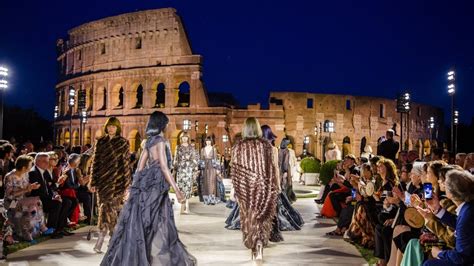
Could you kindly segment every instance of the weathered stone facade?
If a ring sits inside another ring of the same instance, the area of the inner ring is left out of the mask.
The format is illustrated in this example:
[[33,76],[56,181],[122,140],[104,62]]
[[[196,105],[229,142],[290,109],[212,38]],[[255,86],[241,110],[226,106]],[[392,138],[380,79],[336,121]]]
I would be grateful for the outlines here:
[[[335,122],[335,132],[330,136],[340,144],[346,135],[351,139],[352,150],[356,151],[362,137],[366,137],[368,144],[374,144],[387,128],[391,128],[393,123],[399,123],[399,117],[395,112],[395,100],[337,95],[327,95],[303,93],[271,93],[271,99],[281,99],[264,111],[259,104],[242,109],[225,106],[211,106],[202,81],[202,56],[193,54],[181,20],[174,9],[167,8],[130,13],[106,18],[79,26],[70,30],[68,39],[57,41],[59,82],[56,87],[56,101],[58,116],[55,121],[56,143],[69,143],[71,112],[72,116],[72,145],[79,145],[80,114],[82,109],[86,110],[89,119],[84,126],[83,143],[92,143],[96,137],[103,134],[102,127],[108,116],[117,116],[123,124],[123,136],[130,140],[132,150],[136,150],[143,137],[148,115],[157,109],[169,115],[170,121],[167,133],[174,147],[179,133],[187,126],[192,138],[199,140],[208,135],[216,135],[216,144],[221,151],[231,146],[224,141],[223,134],[231,138],[239,132],[245,117],[256,116],[262,124],[269,124],[280,139],[286,134],[294,137],[296,152],[302,152],[304,136],[311,136],[308,151],[319,154],[314,129],[318,123],[330,120]],[[411,139],[427,138],[426,122],[429,116],[442,117],[441,110],[427,106],[415,105],[423,110],[412,118]],[[69,107],[69,93],[72,88],[76,92],[74,108]],[[384,117],[379,116],[379,104],[384,104]],[[313,108],[307,108],[308,98],[313,98]],[[345,105],[347,99],[351,100],[350,110],[346,110]]]

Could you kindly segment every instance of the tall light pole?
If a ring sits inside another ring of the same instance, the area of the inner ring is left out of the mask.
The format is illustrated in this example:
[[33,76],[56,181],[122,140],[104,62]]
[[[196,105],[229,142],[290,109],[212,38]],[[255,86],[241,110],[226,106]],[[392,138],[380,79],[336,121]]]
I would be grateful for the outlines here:
[[430,137],[430,144],[431,146],[433,132],[432,132],[435,126],[435,122],[434,117],[430,117],[429,122],[428,120],[428,125]]
[[82,148],[84,141],[84,137],[85,125],[87,122],[87,112],[85,108],[81,110],[80,129],[80,144]]
[[[397,100],[397,112],[400,113],[400,150],[403,151],[405,146],[403,142],[403,128],[404,130],[403,123],[403,114],[407,114],[407,120],[409,120],[409,113],[411,108],[411,104],[410,99],[411,101],[410,94],[407,92],[398,95]],[[409,121],[407,123],[407,141],[409,138]]]
[[57,104],[54,109],[54,113],[53,130],[53,142],[55,146],[57,143],[56,141],[57,139],[55,123],[57,118],[58,118],[59,114],[59,107]]
[[448,93],[451,97],[451,134],[450,145],[450,149],[455,152],[454,149],[454,106],[455,86],[455,73],[454,69],[450,70],[447,74],[448,84]]
[[70,117],[70,123],[69,128],[70,138],[70,142],[69,144],[72,151],[72,141],[73,139],[72,126],[73,108],[75,104],[75,89],[72,87],[70,87],[69,94],[69,99]]
[[0,66],[0,139],[3,139],[3,112],[4,106],[3,108],[4,103],[3,96],[3,91],[8,88],[8,82],[6,79],[7,76],[8,78],[8,70],[6,67]]
[[458,131],[459,115],[459,111],[457,110],[454,111],[453,123],[455,128],[454,145],[454,152],[456,155],[457,151],[457,139]]

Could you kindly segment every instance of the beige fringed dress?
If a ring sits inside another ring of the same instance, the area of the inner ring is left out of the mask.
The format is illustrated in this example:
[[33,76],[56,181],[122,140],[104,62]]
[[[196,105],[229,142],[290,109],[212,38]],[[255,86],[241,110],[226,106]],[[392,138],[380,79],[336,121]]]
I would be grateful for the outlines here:
[[232,156],[232,161],[231,176],[235,192],[235,196],[240,207],[241,229],[243,236],[243,241],[245,246],[250,249],[255,249],[258,240],[262,241],[263,245],[267,245],[272,227],[272,221],[276,213],[277,196],[278,192],[276,181],[276,169],[273,162],[273,147],[267,140],[261,139],[246,139],[240,141],[233,147]]

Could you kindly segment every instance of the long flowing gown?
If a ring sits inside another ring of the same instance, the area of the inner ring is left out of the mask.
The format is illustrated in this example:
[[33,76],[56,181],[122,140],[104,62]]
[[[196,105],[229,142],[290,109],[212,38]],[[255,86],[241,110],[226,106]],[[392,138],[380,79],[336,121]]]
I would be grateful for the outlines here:
[[181,145],[177,148],[174,165],[176,172],[176,180],[178,188],[184,193],[186,199],[190,199],[192,195],[193,181],[196,172],[198,167],[198,154],[196,150],[190,145],[187,146]]
[[144,168],[136,172],[130,191],[129,197],[120,214],[119,220],[109,244],[107,252],[102,260],[101,265],[186,265],[196,265],[196,260],[185,248],[179,238],[175,224],[172,206],[168,194],[169,186],[160,167],[157,156],[149,150],[158,143],[166,140],[160,136],[154,136],[147,140],[144,152],[148,152],[148,161]]
[[204,168],[202,169],[201,184],[201,192],[203,196],[204,204],[209,205],[214,205],[220,202],[220,192],[218,188],[218,172],[216,168],[218,164],[217,153],[214,147],[212,149],[208,154],[205,147],[201,149],[201,161],[203,162]]

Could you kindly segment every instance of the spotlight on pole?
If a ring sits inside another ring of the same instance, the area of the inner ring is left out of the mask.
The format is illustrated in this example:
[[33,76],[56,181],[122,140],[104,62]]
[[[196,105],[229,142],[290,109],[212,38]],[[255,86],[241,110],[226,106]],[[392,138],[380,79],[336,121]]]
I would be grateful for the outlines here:
[[456,111],[454,111],[454,125],[458,125],[459,121],[459,113],[456,109]]
[[8,88],[8,82],[6,78],[8,77],[9,73],[9,69],[3,66],[0,66],[0,124],[0,139],[4,138],[3,137],[3,91]]

